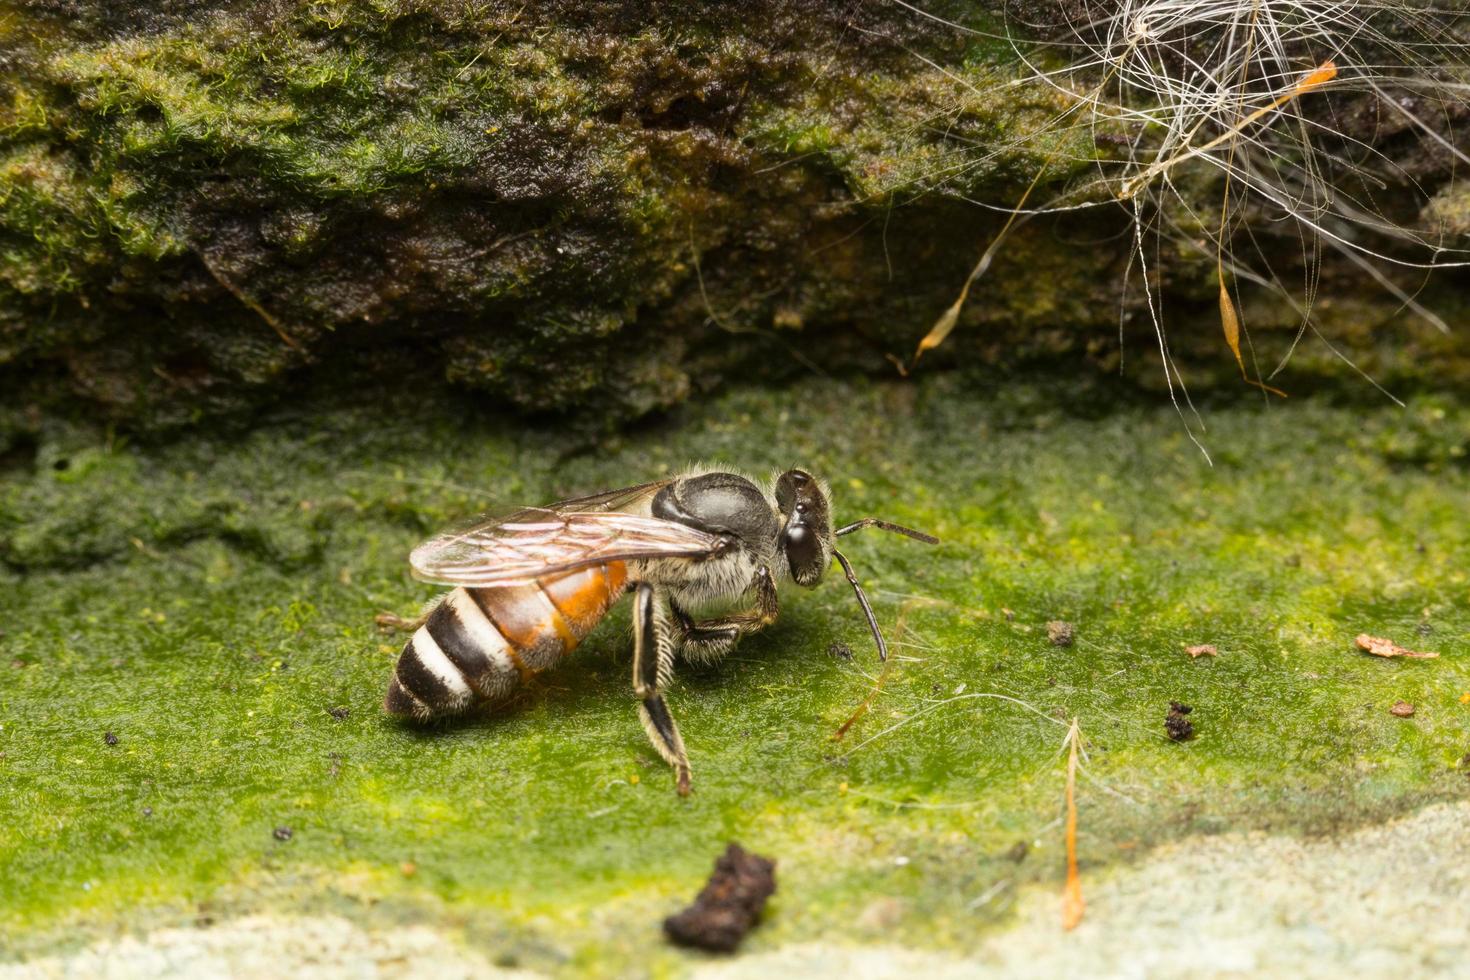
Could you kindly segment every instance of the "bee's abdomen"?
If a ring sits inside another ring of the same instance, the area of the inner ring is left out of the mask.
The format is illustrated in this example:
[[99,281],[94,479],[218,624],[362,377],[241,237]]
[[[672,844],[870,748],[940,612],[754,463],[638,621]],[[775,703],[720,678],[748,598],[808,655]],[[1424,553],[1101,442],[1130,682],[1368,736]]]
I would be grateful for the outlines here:
[[385,701],[388,713],[424,718],[460,713],[480,701],[501,699],[527,678],[554,665],[586,636],[621,594],[626,582],[626,565],[618,561],[542,580],[529,585],[484,589],[457,588],[444,598],[401,652]]

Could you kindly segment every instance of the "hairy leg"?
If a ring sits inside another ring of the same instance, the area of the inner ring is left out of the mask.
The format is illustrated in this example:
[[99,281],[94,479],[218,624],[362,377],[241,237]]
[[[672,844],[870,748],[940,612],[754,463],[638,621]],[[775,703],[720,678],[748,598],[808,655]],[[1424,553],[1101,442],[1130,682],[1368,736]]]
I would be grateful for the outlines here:
[[634,600],[634,640],[633,681],[634,691],[640,702],[639,711],[644,728],[656,750],[675,770],[677,791],[681,796],[690,793],[691,774],[686,751],[676,725],[662,694],[671,681],[674,651],[672,639],[658,618],[658,595],[649,583],[640,583],[636,588]]

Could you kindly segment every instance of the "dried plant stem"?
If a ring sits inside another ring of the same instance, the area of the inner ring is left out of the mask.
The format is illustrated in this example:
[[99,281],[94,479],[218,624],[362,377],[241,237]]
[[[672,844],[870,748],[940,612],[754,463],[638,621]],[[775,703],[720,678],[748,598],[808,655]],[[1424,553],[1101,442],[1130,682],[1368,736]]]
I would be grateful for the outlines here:
[[[1032,193],[1040,182],[1053,158],[1048,158],[1038,169],[1030,184],[1012,209],[1005,224],[981,256],[964,283],[956,300],[935,323],[919,343],[909,367],[916,365],[924,352],[939,346],[954,329],[972,284],[986,272],[999,248],[1016,222]],[[907,375],[907,370],[900,364],[900,372]]]
[[884,662],[877,680],[867,696],[854,712],[833,734],[832,741],[840,741],[858,720],[868,712],[887,679],[891,670],[895,658],[891,657]]
[[1330,59],[1308,74],[1291,89],[1270,103],[1255,110],[1219,136],[1199,146],[1183,151],[1165,159],[1157,161],[1123,183],[1118,195],[1119,200],[1128,200],[1156,177],[1182,162],[1205,154],[1238,136],[1244,129],[1285,104],[1329,82],[1337,73],[1336,65]]
[[1067,808],[1065,834],[1067,861],[1066,882],[1063,899],[1062,920],[1063,928],[1069,931],[1075,928],[1082,920],[1085,910],[1085,901],[1082,894],[1077,861],[1077,813],[1075,801],[1075,787],[1080,737],[1079,722],[1074,716],[1066,738],[1070,746],[1066,783],[1066,804]]
[[305,353],[305,349],[284,327],[279,320],[236,284],[221,273],[203,248],[196,251],[204,267],[216,281],[220,285],[243,305],[255,313],[272,328],[286,345],[296,351]]
[[[1228,346],[1236,361],[1244,381],[1264,391],[1285,398],[1287,393],[1249,376],[1241,351],[1240,338],[1241,332],[1240,321],[1226,281],[1224,251],[1229,228],[1229,207],[1231,196],[1233,174],[1231,170],[1235,154],[1235,143],[1232,139],[1229,160],[1226,167],[1220,219],[1220,228],[1217,238],[1217,272],[1222,329]],[[1242,74],[1248,64],[1248,59],[1242,69]]]
[[[890,674],[895,657],[891,657],[884,662],[877,680],[867,696],[854,712],[837,730],[832,737],[832,741],[840,741],[858,720],[867,714]],[[907,600],[901,604],[893,636],[893,645],[897,646],[902,640],[906,632],[908,613],[914,606],[935,604],[933,600],[916,597]]]

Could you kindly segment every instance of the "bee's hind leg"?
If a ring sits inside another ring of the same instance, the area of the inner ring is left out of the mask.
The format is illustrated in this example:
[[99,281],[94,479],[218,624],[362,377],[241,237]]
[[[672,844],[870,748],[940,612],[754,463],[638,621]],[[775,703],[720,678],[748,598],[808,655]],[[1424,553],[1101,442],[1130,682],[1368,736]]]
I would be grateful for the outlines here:
[[378,629],[388,632],[415,633],[428,622],[429,618],[448,596],[441,595],[434,598],[425,604],[418,616],[411,618],[403,617],[388,611],[379,612],[373,619]]
[[670,605],[679,630],[680,645],[686,659],[700,663],[717,661],[727,654],[741,637],[756,632],[775,621],[779,607],[776,588],[768,568],[762,568],[755,582],[755,607],[748,612],[710,620],[695,621],[675,604]]
[[647,583],[639,583],[635,594],[633,618],[634,630],[633,684],[635,694],[640,700],[640,718],[651,742],[659,753],[675,770],[677,791],[682,797],[690,792],[691,774],[686,751],[674,720],[661,694],[671,681],[674,650],[668,630],[660,620],[658,597],[654,588]]
[[415,633],[420,628],[427,623],[431,609],[411,619],[386,611],[378,613],[374,618],[375,625],[381,630],[386,632]]

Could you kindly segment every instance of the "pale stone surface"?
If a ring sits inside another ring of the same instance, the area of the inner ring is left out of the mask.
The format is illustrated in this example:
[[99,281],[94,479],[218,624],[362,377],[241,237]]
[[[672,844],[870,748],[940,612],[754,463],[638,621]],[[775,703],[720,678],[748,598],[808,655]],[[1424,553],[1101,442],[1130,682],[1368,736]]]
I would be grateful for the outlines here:
[[527,980],[536,974],[498,968],[431,929],[417,925],[380,933],[367,932],[343,918],[329,916],[294,918],[260,915],[204,928],[171,928],[158,930],[141,939],[132,937],[100,943],[74,954],[41,958],[26,964],[0,965],[0,980],[82,980],[129,980],[145,978],[204,980],[272,980],[283,977],[317,980],[370,980],[430,976],[436,979],[491,978],[498,980]]
[[1229,977],[1470,976],[1470,804],[1434,806],[1397,822],[1332,839],[1308,840],[1260,835],[1197,838],[1161,849],[1142,864],[1083,883],[1088,903],[1085,921],[1071,934],[1060,929],[1060,895],[1054,890],[1032,890],[1022,897],[1017,924],[985,941],[971,958],[886,947],[798,946],[710,965],[695,971],[700,980],[741,980],[772,977],[948,980],[961,977]]
[[[1437,805],[1396,822],[1328,840],[1236,834],[1194,839],[1162,848],[1140,865],[1086,880],[1087,916],[1071,934],[1061,930],[1059,896],[1054,889],[1031,889],[1021,897],[1016,925],[985,940],[968,956],[884,946],[847,946],[811,943],[698,963],[691,973],[700,980],[753,980],[770,977],[950,980],[963,977],[1229,977],[1248,976],[1335,977],[1372,975],[1470,977],[1470,804]],[[71,954],[0,967],[0,980],[53,980],[57,978],[344,978],[530,978],[538,974],[503,969],[424,926],[370,933],[341,918],[255,916],[205,929],[163,929],[146,937],[108,941]]]

